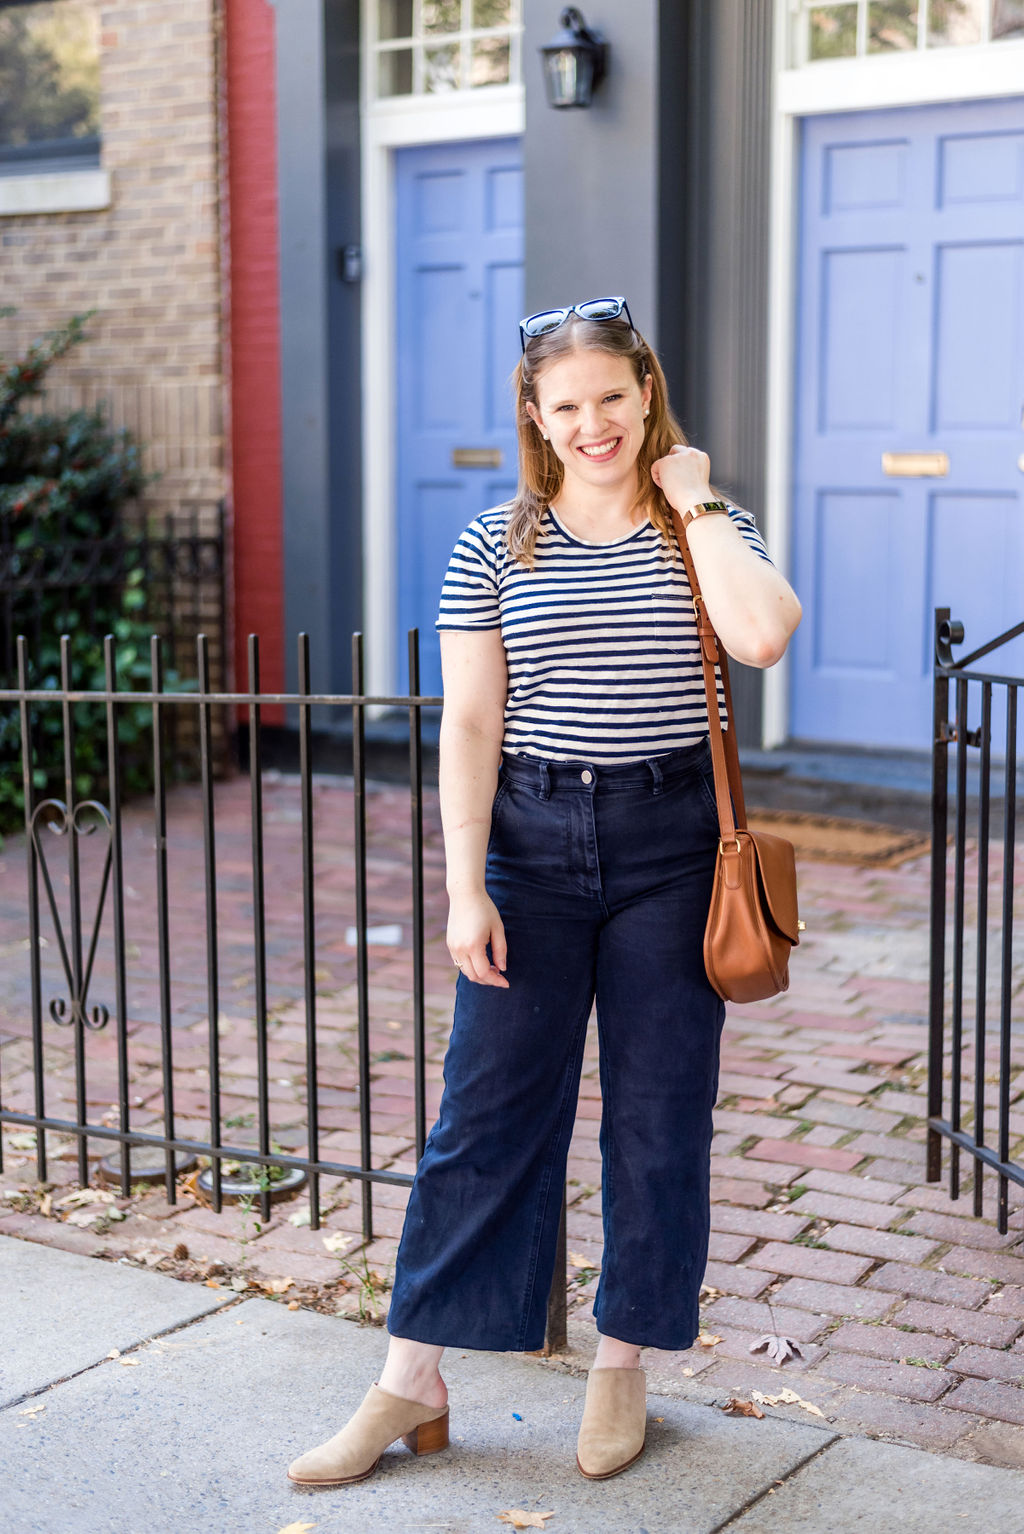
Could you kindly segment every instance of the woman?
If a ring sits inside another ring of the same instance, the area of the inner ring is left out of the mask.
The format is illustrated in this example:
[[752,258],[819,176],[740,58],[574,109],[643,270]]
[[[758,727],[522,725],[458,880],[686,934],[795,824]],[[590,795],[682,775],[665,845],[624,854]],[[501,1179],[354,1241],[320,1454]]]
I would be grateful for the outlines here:
[[642,1347],[682,1350],[695,1340],[709,1226],[709,1155],[724,1006],[706,979],[701,951],[718,833],[707,734],[707,714],[690,589],[672,530],[670,507],[682,513],[708,612],[730,656],[759,668],[777,663],[801,615],[795,594],[771,563],[749,514],[713,499],[707,455],[689,446],[669,410],[663,372],[619,298],[533,315],[521,324],[523,355],[515,375],[521,475],[516,500],[475,520],[458,541],[444,584],[439,620],[445,698],[441,735],[440,790],[450,904],[447,944],[460,973],[440,1113],[417,1172],[397,1257],[385,1369],[345,1429],[291,1465],[290,1478],[304,1485],[339,1485],[371,1475],[385,1447],[400,1437],[419,1453],[448,1444],[447,1391],[438,1369],[444,1347],[531,1350],[541,1347],[588,1016],[596,997],[601,1076],[604,1254],[594,1311],[599,1338],[579,1435],[577,1463],[584,1476],[601,1479],[625,1469],[642,1452],[646,1415]]

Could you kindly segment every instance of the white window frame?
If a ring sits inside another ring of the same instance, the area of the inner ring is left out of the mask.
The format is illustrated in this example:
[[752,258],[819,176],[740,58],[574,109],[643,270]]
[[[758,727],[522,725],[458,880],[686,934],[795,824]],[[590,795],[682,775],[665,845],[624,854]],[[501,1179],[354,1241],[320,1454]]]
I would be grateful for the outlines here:
[[[776,0],[774,17],[773,120],[771,129],[767,400],[764,528],[773,554],[784,571],[792,568],[793,510],[793,444],[796,349],[799,171],[799,119],[826,113],[876,110],[926,104],[1024,95],[1024,39],[809,63],[801,68],[789,68],[791,11],[788,0]],[[788,657],[765,674],[762,742],[766,750],[783,744],[789,736],[790,661]]]
[[[369,99],[365,68],[361,152],[363,281],[362,285],[363,471],[363,581],[368,690],[379,695],[392,695],[400,669],[397,640],[397,513],[395,467],[396,397],[395,376],[396,312],[394,247],[395,225],[394,152],[400,147],[488,138],[520,137],[525,127],[523,85],[494,86],[422,96]],[[364,16],[374,0],[364,0]]]
[[[452,91],[429,93],[423,90],[424,67],[423,48],[441,47],[491,38],[508,39],[510,48],[508,85],[517,86],[521,81],[521,53],[523,30],[522,10],[525,0],[514,0],[515,17],[509,24],[490,28],[476,28],[471,25],[471,0],[461,0],[461,26],[452,33],[426,33],[422,26],[422,0],[413,0],[413,31],[408,37],[381,40],[377,32],[378,8],[373,0],[364,0],[362,34],[365,40],[363,77],[365,98],[368,103],[391,102],[397,100],[433,101],[437,95],[445,96],[466,91],[488,91],[502,89],[501,85],[472,87],[469,82],[469,51],[462,49],[461,84]],[[383,96],[377,93],[377,64],[383,53],[413,50],[413,90],[409,95]]]

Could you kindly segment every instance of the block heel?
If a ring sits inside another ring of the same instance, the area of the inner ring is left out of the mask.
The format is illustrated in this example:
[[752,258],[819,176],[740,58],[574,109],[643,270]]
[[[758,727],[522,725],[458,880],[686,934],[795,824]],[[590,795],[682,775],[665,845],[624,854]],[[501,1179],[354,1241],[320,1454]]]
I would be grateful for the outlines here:
[[449,1447],[449,1415],[447,1409],[443,1415],[420,1425],[402,1436],[402,1441],[411,1452],[420,1455],[439,1451]]
[[333,1438],[302,1455],[288,1467],[290,1481],[305,1487],[340,1486],[366,1479],[374,1473],[385,1450],[399,1439],[417,1456],[446,1448],[449,1442],[449,1415],[447,1406],[439,1409],[395,1396],[374,1384],[349,1422]]

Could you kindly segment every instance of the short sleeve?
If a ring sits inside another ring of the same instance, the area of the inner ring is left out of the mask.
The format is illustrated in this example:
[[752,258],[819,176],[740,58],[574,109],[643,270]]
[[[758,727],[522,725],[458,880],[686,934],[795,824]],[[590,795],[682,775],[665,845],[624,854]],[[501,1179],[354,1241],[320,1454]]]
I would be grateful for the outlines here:
[[456,542],[443,583],[436,626],[437,630],[483,630],[501,628],[498,577],[500,552],[493,536],[481,518],[469,525]]
[[749,511],[735,506],[729,503],[728,509],[730,517],[749,546],[766,562],[773,563],[760,533],[757,528],[753,515]]

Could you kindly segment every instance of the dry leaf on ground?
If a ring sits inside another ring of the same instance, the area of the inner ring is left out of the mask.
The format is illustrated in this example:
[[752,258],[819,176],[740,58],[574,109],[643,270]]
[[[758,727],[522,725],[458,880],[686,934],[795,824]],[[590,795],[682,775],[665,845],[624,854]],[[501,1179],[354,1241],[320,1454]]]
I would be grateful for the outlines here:
[[763,1418],[765,1414],[755,1402],[735,1397],[731,1397],[722,1408],[725,1413],[733,1415],[739,1415],[757,1418]]
[[352,1245],[355,1238],[342,1232],[336,1232],[322,1237],[322,1241],[325,1248],[330,1253],[337,1254],[342,1252]]
[[573,1268],[580,1269],[597,1268],[598,1264],[590,1259],[584,1254],[577,1252],[568,1252],[568,1262]]
[[722,1341],[722,1336],[711,1333],[701,1332],[698,1336],[697,1341],[700,1346],[704,1348],[709,1348],[714,1346]]
[[294,1279],[290,1277],[262,1280],[260,1285],[265,1292],[272,1294],[284,1294],[290,1287],[294,1286]]
[[781,1365],[790,1357],[802,1357],[802,1351],[798,1343],[793,1339],[782,1334],[763,1334],[750,1343],[749,1351],[753,1353],[762,1349],[766,1350],[768,1358],[773,1362]]
[[56,1202],[56,1208],[72,1208],[92,1204],[113,1204],[117,1196],[113,1193],[105,1190],[90,1188],[83,1188],[72,1192]]
[[293,1522],[278,1531],[278,1534],[309,1534],[310,1531],[317,1527],[315,1523],[299,1522]]
[[506,1523],[517,1529],[530,1528],[545,1529],[545,1520],[554,1517],[554,1511],[541,1512],[518,1509],[511,1509],[500,1512],[497,1516],[498,1520]]
[[790,1388],[786,1387],[776,1394],[768,1395],[758,1391],[752,1391],[752,1396],[755,1401],[768,1405],[795,1404],[815,1415],[824,1417],[824,1413],[818,1406],[801,1398],[797,1393]]
[[311,1209],[307,1206],[296,1210],[288,1216],[288,1222],[297,1228],[309,1226],[311,1222]]

